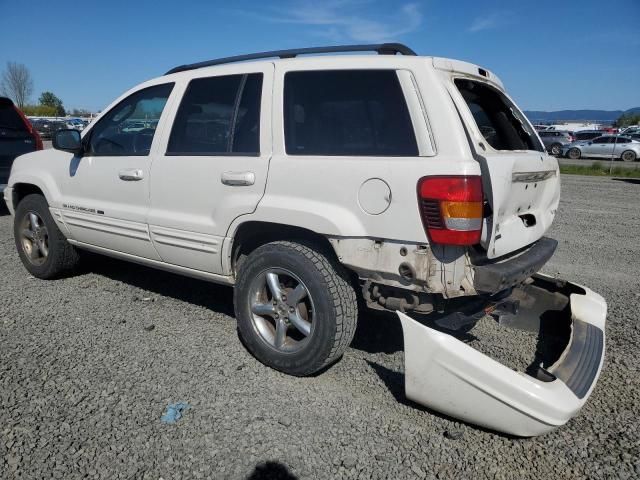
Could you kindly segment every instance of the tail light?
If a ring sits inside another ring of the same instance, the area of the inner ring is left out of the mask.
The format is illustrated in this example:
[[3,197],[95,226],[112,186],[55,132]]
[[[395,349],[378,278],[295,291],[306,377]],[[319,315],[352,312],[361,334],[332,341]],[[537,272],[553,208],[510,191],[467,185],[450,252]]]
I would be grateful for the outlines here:
[[20,109],[14,106],[14,109],[21,118],[23,122],[29,133],[33,136],[36,146],[36,150],[43,150],[43,143],[39,133],[32,125],[28,119]]
[[482,180],[480,176],[428,176],[420,179],[418,183],[418,199],[424,228],[431,242],[440,244],[457,245],[473,245],[480,242],[482,226],[483,200]]
[[36,129],[33,129],[32,132],[36,145],[36,150],[43,150],[43,142],[41,137],[39,133]]

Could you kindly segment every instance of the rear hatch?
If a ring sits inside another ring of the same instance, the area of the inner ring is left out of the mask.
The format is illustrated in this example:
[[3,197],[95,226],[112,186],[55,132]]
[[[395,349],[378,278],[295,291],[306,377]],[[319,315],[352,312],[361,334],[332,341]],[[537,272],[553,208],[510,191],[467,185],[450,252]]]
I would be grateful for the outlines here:
[[434,58],[434,66],[441,71],[449,92],[464,123],[475,156],[481,166],[485,196],[487,202],[481,243],[490,259],[501,257],[518,250],[539,240],[551,225],[556,213],[560,192],[558,161],[546,153],[544,146],[530,123],[504,91],[500,80],[490,72],[468,63]]
[[30,126],[15,108],[12,102],[8,99],[0,98],[0,184],[6,184],[9,176],[11,167],[14,160],[17,156],[36,150],[38,146],[37,141]]

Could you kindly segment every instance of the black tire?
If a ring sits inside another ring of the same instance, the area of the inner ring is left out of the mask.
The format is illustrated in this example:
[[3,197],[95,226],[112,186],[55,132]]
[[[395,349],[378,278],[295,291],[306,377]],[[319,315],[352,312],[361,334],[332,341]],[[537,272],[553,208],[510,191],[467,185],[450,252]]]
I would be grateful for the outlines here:
[[555,156],[560,156],[562,153],[562,145],[558,143],[554,143],[556,144],[552,144],[550,148],[550,153]]
[[631,150],[627,150],[622,153],[620,159],[623,161],[628,162],[632,162],[637,160],[637,157],[635,152]]
[[574,147],[574,148],[569,149],[569,151],[567,153],[568,158],[573,159],[579,159],[581,156],[581,151],[577,148]]
[[[35,277],[42,279],[53,279],[69,274],[77,267],[79,260],[79,255],[76,249],[68,243],[66,238],[57,226],[51,215],[46,199],[41,194],[30,194],[23,198],[16,207],[14,219],[14,235],[16,247],[21,260],[27,271]],[[46,234],[48,252],[45,258],[40,258],[38,264],[34,263],[26,251],[27,247],[24,242],[23,230],[23,222],[28,218],[30,213],[34,213],[42,224],[42,229]]]
[[[259,247],[241,262],[238,268],[236,285],[234,291],[234,304],[240,337],[250,352],[260,361],[266,365],[290,375],[305,376],[313,374],[334,362],[341,357],[353,339],[357,321],[357,298],[345,269],[327,253],[312,245],[286,241],[277,241]],[[286,352],[278,349],[267,341],[256,324],[256,317],[262,322],[267,316],[254,316],[251,303],[255,303],[254,291],[256,283],[266,273],[274,270],[289,272],[298,277],[313,303],[311,309],[313,318],[308,336],[303,339],[298,350]]]

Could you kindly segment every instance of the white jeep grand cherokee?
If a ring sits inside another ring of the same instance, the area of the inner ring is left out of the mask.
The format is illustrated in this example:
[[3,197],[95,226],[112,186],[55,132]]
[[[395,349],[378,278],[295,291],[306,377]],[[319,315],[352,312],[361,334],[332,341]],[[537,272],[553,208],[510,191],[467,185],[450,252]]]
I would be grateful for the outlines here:
[[[400,43],[281,51],[227,58],[178,67],[123,94],[83,131],[61,130],[53,138],[54,149],[31,153],[16,159],[3,197],[15,218],[15,244],[27,270],[40,279],[54,278],[74,267],[84,249],[235,287],[234,302],[240,335],[250,351],[265,364],[292,375],[310,375],[338,359],[350,344],[356,328],[359,295],[369,307],[399,311],[405,335],[406,392],[409,398],[470,422],[521,435],[539,434],[567,421],[581,407],[594,386],[603,361],[606,303],[588,289],[535,274],[553,254],[557,242],[544,236],[556,214],[560,192],[558,163],[548,154],[530,123],[507,95],[494,73],[462,61],[419,56]],[[544,339],[550,313],[556,326],[551,348],[541,349],[528,374],[518,374],[432,327],[434,318],[446,329],[466,329],[481,312],[528,318]],[[303,54],[375,51],[380,55],[331,55],[299,57]],[[418,323],[403,313],[431,314]]]

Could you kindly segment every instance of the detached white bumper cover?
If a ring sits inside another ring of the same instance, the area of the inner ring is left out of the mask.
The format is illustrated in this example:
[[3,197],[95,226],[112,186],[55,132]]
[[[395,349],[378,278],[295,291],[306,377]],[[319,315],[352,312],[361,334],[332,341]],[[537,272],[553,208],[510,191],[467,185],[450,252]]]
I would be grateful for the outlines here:
[[[604,335],[607,306],[602,297],[586,288],[566,283],[560,284],[547,276],[535,275],[533,284],[526,288],[526,297],[516,317],[525,316],[538,325],[553,323],[552,327],[566,321],[566,339],[558,350],[553,364],[544,367],[541,379],[510,369],[449,335],[425,326],[402,313],[398,312],[402,324],[405,348],[405,389],[407,398],[447,415],[490,429],[518,436],[533,436],[543,434],[565,423],[577,413],[587,400],[597,381],[604,358]],[[566,298],[565,306],[557,310],[557,299]]]

